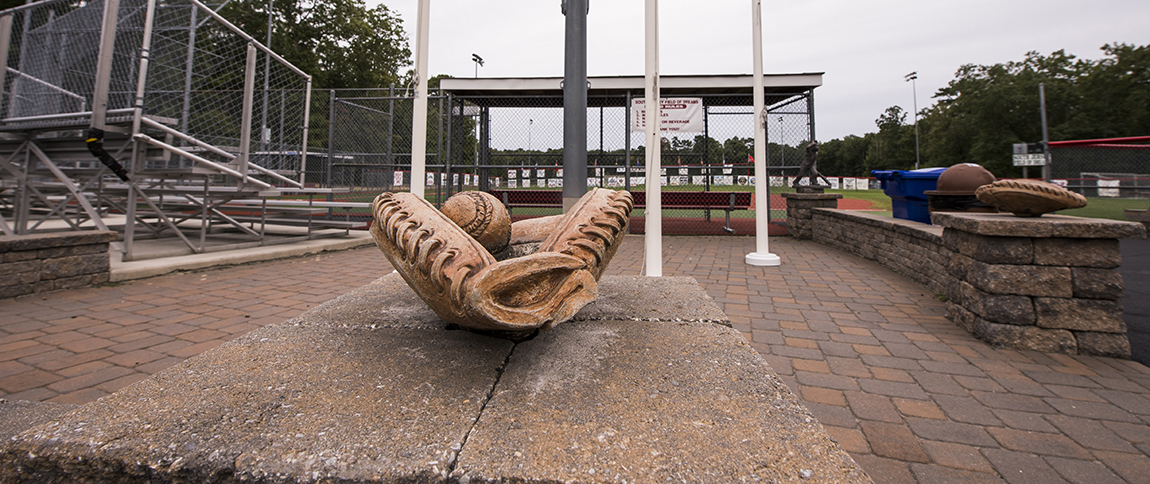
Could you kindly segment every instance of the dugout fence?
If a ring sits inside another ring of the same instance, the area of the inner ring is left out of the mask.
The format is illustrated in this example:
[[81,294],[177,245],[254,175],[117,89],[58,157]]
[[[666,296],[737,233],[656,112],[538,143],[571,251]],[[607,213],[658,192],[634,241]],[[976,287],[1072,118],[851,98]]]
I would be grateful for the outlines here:
[[[471,190],[523,192],[519,200],[537,193],[538,199],[512,211],[516,218],[557,214],[562,210],[550,193],[562,191],[562,97],[558,79],[442,79],[441,89],[428,96],[427,159],[425,180],[410,179],[412,99],[407,89],[337,90],[313,97],[313,134],[326,130],[327,139],[322,162],[309,158],[305,179],[310,183],[349,191],[332,197],[354,201],[369,200],[382,191],[408,191],[413,183],[424,183],[426,197],[437,205],[456,192]],[[703,100],[703,131],[690,133],[668,133],[663,139],[660,179],[663,192],[682,192],[678,199],[691,200],[691,193],[731,192],[753,194],[753,101],[750,76],[671,76],[664,81],[663,97],[691,97]],[[643,96],[642,77],[591,79],[587,112],[587,186],[645,192],[644,133],[631,129],[630,101]],[[767,106],[768,168],[772,181],[769,203],[771,220],[780,225],[785,219],[785,204],[780,194],[791,190],[785,178],[796,174],[807,144],[815,136],[814,87],[821,84],[821,74],[773,75],[764,94]],[[722,234],[727,233],[754,234],[754,199],[739,196],[738,201],[753,200],[737,209],[664,207],[664,231],[669,234]],[[642,207],[633,212],[632,230],[642,230]],[[326,113],[331,122],[322,126],[319,113]],[[359,211],[352,218],[367,219],[367,211]]]
[[1089,197],[1118,198],[1150,198],[1150,136],[1050,142],[1051,170],[1051,180],[1070,189]]

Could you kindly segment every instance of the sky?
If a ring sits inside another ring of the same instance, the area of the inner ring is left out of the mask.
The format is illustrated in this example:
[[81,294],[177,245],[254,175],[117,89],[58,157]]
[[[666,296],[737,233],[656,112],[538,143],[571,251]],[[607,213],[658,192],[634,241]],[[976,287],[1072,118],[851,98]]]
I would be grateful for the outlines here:
[[[1029,50],[1045,54],[1061,49],[1084,60],[1102,58],[1101,46],[1108,43],[1150,44],[1150,2],[1143,0],[1026,0],[963,0],[933,1],[891,0],[817,0],[783,2],[763,0],[763,57],[765,73],[824,72],[823,85],[815,90],[815,117],[819,141],[876,131],[875,119],[893,104],[913,112],[915,89],[903,76],[917,71],[917,100],[919,111],[933,103],[932,95],[952,80],[961,64],[992,64],[1021,60]],[[563,77],[564,22],[559,0],[431,0],[429,63],[430,75],[475,76],[474,52],[485,59],[479,77]],[[752,1],[663,0],[659,2],[660,70],[666,75],[748,74],[752,73]],[[588,76],[644,75],[644,0],[591,0],[588,16]],[[415,39],[417,0],[366,0],[370,7],[382,3],[401,17],[409,39]]]

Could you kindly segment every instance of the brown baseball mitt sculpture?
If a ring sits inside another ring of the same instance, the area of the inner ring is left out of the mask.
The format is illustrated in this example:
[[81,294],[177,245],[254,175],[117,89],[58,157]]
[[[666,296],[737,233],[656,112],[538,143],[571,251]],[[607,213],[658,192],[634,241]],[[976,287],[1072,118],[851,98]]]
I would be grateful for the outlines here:
[[1053,184],[1034,180],[999,180],[992,183],[980,186],[975,192],[978,199],[983,202],[992,205],[1005,212],[1010,212],[1019,217],[1038,217],[1043,214],[1066,209],[1080,208],[1086,206],[1088,200],[1082,195]]
[[370,231],[380,249],[408,284],[441,319],[465,327],[482,330],[525,331],[552,326],[567,320],[597,296],[597,281],[616,252],[627,229],[633,202],[629,192],[594,188],[581,198],[561,220],[534,254],[498,262],[484,246],[424,199],[409,193],[382,193],[373,202],[373,220]]

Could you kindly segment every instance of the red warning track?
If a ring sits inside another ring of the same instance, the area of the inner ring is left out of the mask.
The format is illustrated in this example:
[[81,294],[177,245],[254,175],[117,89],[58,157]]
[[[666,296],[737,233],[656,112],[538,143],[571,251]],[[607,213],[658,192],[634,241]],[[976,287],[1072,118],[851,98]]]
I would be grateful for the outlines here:
[[[872,207],[872,202],[866,200],[848,199],[839,199],[837,208],[843,210],[866,210]],[[786,210],[786,199],[780,195],[770,194],[770,210]],[[752,194],[752,201],[749,209],[753,209],[755,201],[755,194]]]

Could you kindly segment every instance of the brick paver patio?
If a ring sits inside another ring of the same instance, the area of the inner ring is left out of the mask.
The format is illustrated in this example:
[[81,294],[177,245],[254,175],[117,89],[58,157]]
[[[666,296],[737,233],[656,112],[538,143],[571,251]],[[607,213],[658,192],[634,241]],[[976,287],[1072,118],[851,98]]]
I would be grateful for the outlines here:
[[[744,265],[743,256],[755,248],[751,237],[669,237],[664,240],[664,274],[694,276],[721,305],[734,323],[848,452],[879,483],[997,482],[1150,483],[1150,369],[1132,361],[993,349],[943,318],[945,305],[919,285],[876,264],[812,242],[774,237],[770,248],[785,261],[780,268],[760,268]],[[158,277],[123,284],[0,301],[0,398],[76,403],[91,401],[259,326],[277,323],[392,270],[375,248]],[[625,240],[608,274],[640,274],[644,240],[636,235]]]

